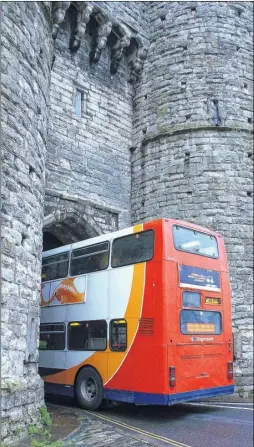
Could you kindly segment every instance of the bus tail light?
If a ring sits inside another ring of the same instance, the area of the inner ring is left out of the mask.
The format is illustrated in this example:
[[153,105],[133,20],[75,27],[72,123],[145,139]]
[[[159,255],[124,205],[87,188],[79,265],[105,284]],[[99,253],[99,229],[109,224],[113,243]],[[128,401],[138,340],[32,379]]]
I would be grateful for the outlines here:
[[171,388],[175,387],[176,383],[175,367],[169,367],[169,383]]
[[228,362],[228,379],[233,379],[233,362]]

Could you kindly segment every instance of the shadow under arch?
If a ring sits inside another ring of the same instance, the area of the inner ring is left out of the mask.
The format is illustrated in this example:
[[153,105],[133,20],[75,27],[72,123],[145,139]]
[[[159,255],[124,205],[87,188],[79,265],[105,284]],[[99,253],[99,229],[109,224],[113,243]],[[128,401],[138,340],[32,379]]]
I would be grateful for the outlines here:
[[66,210],[58,210],[48,215],[44,218],[43,237],[43,252],[61,246],[71,244],[83,240],[95,237],[104,233],[100,227],[91,216],[87,215],[83,212],[73,209]]

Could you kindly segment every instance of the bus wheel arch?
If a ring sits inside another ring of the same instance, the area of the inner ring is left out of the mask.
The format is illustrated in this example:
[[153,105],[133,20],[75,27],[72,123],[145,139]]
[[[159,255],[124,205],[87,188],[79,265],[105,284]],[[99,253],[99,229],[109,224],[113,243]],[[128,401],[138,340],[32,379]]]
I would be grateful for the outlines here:
[[75,390],[75,396],[80,406],[85,409],[94,411],[98,409],[101,405],[103,401],[103,384],[102,379],[97,369],[90,365],[86,365],[79,369],[76,375],[75,380],[74,386]]

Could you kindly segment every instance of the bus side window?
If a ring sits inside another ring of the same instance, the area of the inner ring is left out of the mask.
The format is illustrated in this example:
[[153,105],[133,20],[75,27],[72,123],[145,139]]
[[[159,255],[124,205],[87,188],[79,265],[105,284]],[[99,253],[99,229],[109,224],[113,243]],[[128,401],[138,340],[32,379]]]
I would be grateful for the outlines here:
[[110,347],[111,351],[125,351],[127,348],[127,324],[126,320],[122,319],[118,319],[114,320],[111,320],[110,325]]
[[98,320],[96,321],[88,321],[70,322],[68,326],[68,349],[71,350],[82,351],[86,350],[91,351],[104,351],[107,346],[107,322],[104,320]]
[[71,259],[70,274],[72,276],[74,276],[93,272],[107,269],[109,262],[109,242],[104,242],[102,243],[85,247],[79,249],[73,250]]
[[154,234],[153,230],[149,230],[138,233],[132,234],[118,238],[113,241],[112,252],[111,266],[114,268],[148,261],[153,258],[154,250]]
[[65,325],[61,323],[53,323],[51,324],[41,324],[40,329],[40,335],[39,350],[64,350],[65,348]]
[[69,252],[64,252],[66,253],[62,253],[48,257],[44,257],[42,260],[42,267],[41,278],[42,282],[58,279],[61,279],[66,277],[68,273],[69,257]]

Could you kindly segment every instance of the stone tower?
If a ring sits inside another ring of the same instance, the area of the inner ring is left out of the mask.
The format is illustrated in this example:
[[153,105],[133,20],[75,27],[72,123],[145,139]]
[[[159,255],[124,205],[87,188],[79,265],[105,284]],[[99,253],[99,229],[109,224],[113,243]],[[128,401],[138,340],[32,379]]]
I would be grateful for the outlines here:
[[39,418],[39,410],[43,403],[43,385],[37,373],[40,281],[42,241],[47,249],[118,229],[136,222],[164,216],[188,220],[215,230],[225,237],[230,269],[233,303],[236,378],[239,395],[249,394],[252,381],[252,218],[253,214],[252,175],[253,154],[252,141],[253,118],[252,79],[252,38],[253,4],[246,2],[74,2],[7,2],[2,4],[2,279],[1,313],[2,387],[2,436],[6,442]]
[[251,389],[253,336],[252,327],[253,301],[253,89],[253,3],[233,2],[150,2],[147,11],[149,19],[150,47],[142,79],[136,88],[134,101],[135,127],[134,151],[132,157],[132,220],[136,222],[161,216],[183,219],[218,231],[225,239],[230,269],[234,325],[235,367],[238,390],[247,392]]
[[45,186],[45,166],[51,57],[51,37],[50,2],[8,2],[1,4],[1,103],[2,110],[1,135],[1,152],[2,162],[1,185],[2,200],[1,219],[2,277],[1,288],[1,437],[7,441],[20,435],[26,426],[33,423],[39,419],[39,409],[44,403],[43,383],[38,374],[38,349],[40,280],[44,192]]

